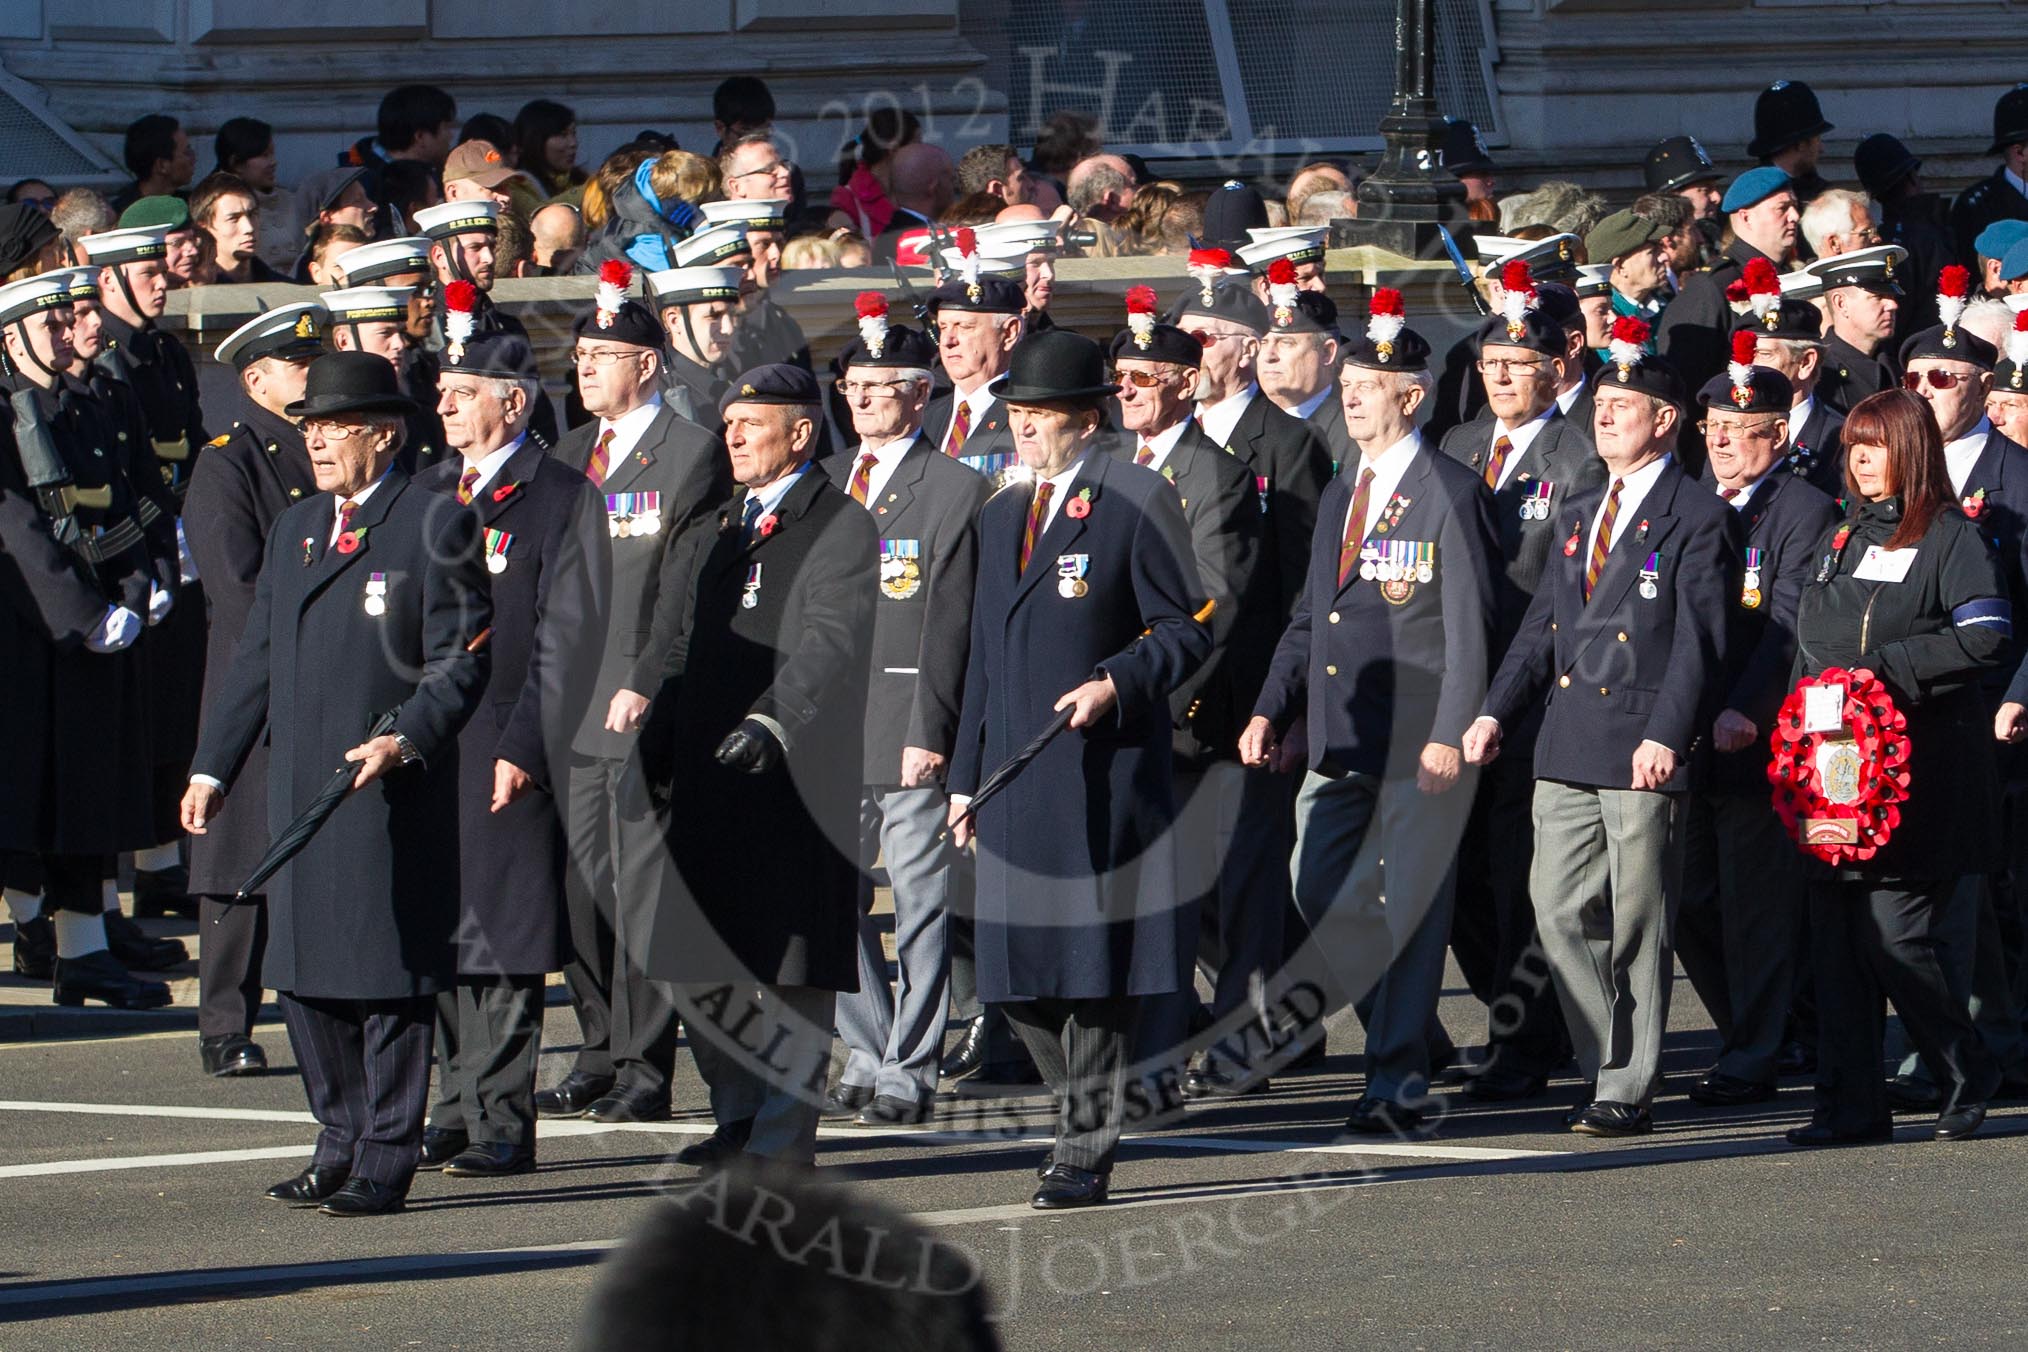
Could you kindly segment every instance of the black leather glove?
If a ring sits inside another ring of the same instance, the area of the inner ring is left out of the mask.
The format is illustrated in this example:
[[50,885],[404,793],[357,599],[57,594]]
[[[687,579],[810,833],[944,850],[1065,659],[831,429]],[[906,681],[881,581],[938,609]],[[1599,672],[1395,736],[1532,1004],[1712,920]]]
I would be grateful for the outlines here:
[[722,765],[752,774],[761,774],[771,769],[780,762],[783,752],[780,742],[763,724],[753,719],[745,719],[721,743],[715,753],[716,760]]

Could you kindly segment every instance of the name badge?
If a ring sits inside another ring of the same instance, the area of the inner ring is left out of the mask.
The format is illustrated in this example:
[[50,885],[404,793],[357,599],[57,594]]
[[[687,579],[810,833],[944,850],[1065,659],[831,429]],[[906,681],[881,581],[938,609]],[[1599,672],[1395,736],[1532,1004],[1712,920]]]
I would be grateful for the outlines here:
[[1080,599],[1089,593],[1089,583],[1085,580],[1089,564],[1089,554],[1058,555],[1056,565],[1059,576],[1058,589],[1059,595],[1067,599]]
[[1915,548],[1888,550],[1876,545],[1869,546],[1853,574],[1855,579],[1890,583],[1898,583],[1904,581],[1919,551]]
[[377,618],[385,615],[387,608],[386,598],[388,589],[386,573],[376,572],[370,574],[365,587],[363,605],[366,614]]
[[880,540],[880,563],[879,584],[882,595],[890,599],[907,600],[919,592],[923,579],[919,560],[920,542],[914,539],[884,540]]

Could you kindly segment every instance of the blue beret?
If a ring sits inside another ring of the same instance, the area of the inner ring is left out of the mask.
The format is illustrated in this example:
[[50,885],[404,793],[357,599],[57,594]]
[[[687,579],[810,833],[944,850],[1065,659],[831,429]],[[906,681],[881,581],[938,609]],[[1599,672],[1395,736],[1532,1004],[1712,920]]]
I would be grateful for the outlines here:
[[1792,181],[1786,172],[1774,166],[1761,166],[1746,171],[1733,180],[1724,193],[1721,203],[1721,210],[1728,213],[1752,207],[1773,194],[1789,187]]
[[2009,245],[2002,258],[1999,275],[2001,281],[2012,281],[2028,276],[2028,236]]
[[2004,259],[2014,245],[2028,236],[2028,220],[2010,219],[1997,220],[1978,233],[1974,241],[1975,252],[1984,257],[1999,259]]

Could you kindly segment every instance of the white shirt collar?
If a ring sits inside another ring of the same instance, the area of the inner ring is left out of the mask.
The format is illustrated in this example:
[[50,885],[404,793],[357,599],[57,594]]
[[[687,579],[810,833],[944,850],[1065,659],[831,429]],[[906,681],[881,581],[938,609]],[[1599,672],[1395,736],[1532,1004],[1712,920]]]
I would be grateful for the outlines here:
[[866,504],[871,511],[899,464],[918,438],[919,430],[876,444],[862,441],[853,452],[852,463],[855,472],[862,458],[870,453],[876,462],[869,476]]
[[[1612,531],[1607,544],[1608,550],[1615,545],[1629,526],[1639,523],[1638,511],[1666,467],[1673,462],[1673,454],[1666,454],[1621,479],[1621,488]],[[1595,539],[1606,501],[1604,497],[1595,511],[1586,539]],[[1606,499],[1611,496],[1611,485],[1616,477],[1608,470]]]
[[810,463],[806,460],[794,470],[761,489],[751,491],[749,496],[760,499],[762,516],[772,514],[803,474],[809,471]]
[[1535,417],[1519,427],[1509,428],[1496,416],[1492,441],[1488,443],[1488,450],[1503,435],[1507,435],[1513,446],[1513,450],[1502,464],[1499,487],[1503,487],[1512,478],[1533,442],[1542,431],[1553,414],[1558,411],[1558,405],[1554,401]]
[[461,481],[466,472],[475,467],[480,474],[472,489],[474,498],[489,486],[500,470],[525,443],[525,431],[505,445],[488,453],[475,463],[465,459],[460,474]]
[[1572,407],[1580,396],[1584,393],[1588,383],[1581,381],[1566,390],[1561,392],[1555,397],[1554,406],[1567,417]]
[[1982,416],[1978,423],[1963,435],[1946,443],[1944,449],[1947,466],[1955,494],[1963,497],[1969,476],[1981,454],[1992,429],[1990,419]]
[[944,441],[948,441],[951,428],[955,426],[958,405],[963,405],[971,409],[967,434],[968,439],[982,430],[985,418],[997,398],[991,389],[997,377],[983,382],[968,395],[960,395],[953,389],[954,401],[950,423],[946,426]]
[[651,394],[646,402],[615,420],[601,418],[598,433],[601,437],[608,430],[613,433],[607,462],[610,467],[630,455],[662,407],[662,401],[659,391]]
[[1134,445],[1137,454],[1141,445],[1148,445],[1154,451],[1154,458],[1148,467],[1158,471],[1162,469],[1192,420],[1186,416],[1164,431],[1149,437],[1140,437],[1137,433]]
[[1214,404],[1199,403],[1196,417],[1200,425],[1216,444],[1222,446],[1229,445],[1236,425],[1259,392],[1257,383],[1250,382],[1244,389]]
[[1793,445],[1801,429],[1813,416],[1816,402],[1813,393],[1803,397],[1801,401],[1793,405],[1786,418],[1790,434],[1790,444]]
[[353,504],[355,513],[380,486],[384,481],[386,476],[385,472],[360,491],[348,497],[342,494],[333,494],[333,519],[327,545],[335,544],[344,520],[342,509],[345,503],[349,502]]
[[1087,452],[1076,459],[1067,467],[1054,476],[1036,481],[1036,492],[1040,490],[1040,483],[1047,482],[1053,486],[1043,526],[1045,530],[1052,524],[1065,501],[1071,496],[1071,486],[1091,452]]
[[2010,169],[2003,168],[2003,173],[2007,182],[2013,187],[2015,191],[2028,197],[2028,181],[2017,175]]
[[[1374,457],[1363,453],[1357,465],[1347,467],[1353,476],[1353,495],[1356,499],[1358,479],[1370,468],[1374,476],[1369,488],[1365,519],[1360,525],[1360,539],[1371,534],[1373,526],[1394,496],[1403,475],[1420,447],[1419,434],[1413,430]],[[1350,507],[1348,503],[1347,516],[1349,525]]]
[[1337,394],[1336,384],[1332,383],[1327,385],[1316,394],[1288,410],[1294,416],[1300,419],[1308,420],[1322,407],[1327,399]]
[[[1776,466],[1740,489],[1730,498],[1726,500],[1729,506],[1736,511],[1743,510],[1751,501],[1759,489],[1776,471],[1781,462],[1777,461]],[[1724,490],[1722,486],[1716,486],[1713,491],[1723,494]]]

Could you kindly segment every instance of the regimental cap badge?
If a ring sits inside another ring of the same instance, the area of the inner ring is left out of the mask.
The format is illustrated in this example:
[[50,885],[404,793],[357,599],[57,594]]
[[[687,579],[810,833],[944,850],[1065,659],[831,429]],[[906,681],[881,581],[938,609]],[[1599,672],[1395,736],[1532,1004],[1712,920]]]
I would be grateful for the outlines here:
[[299,316],[294,326],[294,334],[297,338],[306,339],[313,339],[317,337],[317,330],[312,314],[307,311]]
[[1509,339],[1518,342],[1525,336],[1527,314],[1536,307],[1536,292],[1531,269],[1527,261],[1518,259],[1507,262],[1502,269],[1501,284],[1503,291],[1502,312],[1506,322],[1506,332]]
[[1748,410],[1754,400],[1754,391],[1752,387],[1752,372],[1758,339],[1752,330],[1742,329],[1732,336],[1731,360],[1728,366],[1728,374],[1731,382],[1730,397],[1736,408],[1742,411]]
[[1405,326],[1405,308],[1403,295],[1397,288],[1377,288],[1370,301],[1367,336],[1374,346],[1376,356],[1382,363],[1391,362],[1395,352],[1395,342]]
[[1294,319],[1298,289],[1294,264],[1289,258],[1279,258],[1271,263],[1266,274],[1270,302],[1273,307],[1273,323],[1278,328],[1287,329]]
[[741,386],[741,394],[745,396],[752,396],[757,395],[758,391],[754,385],[750,383],[746,383]]
[[1971,278],[1969,270],[1962,266],[1953,264],[1941,269],[1938,280],[1938,312],[1944,331],[1942,342],[1946,348],[1956,347],[1955,328],[1970,300]]
[[1134,345],[1143,352],[1150,349],[1159,300],[1152,286],[1141,284],[1130,288],[1126,295],[1127,321]]
[[855,310],[860,336],[869,358],[877,360],[882,357],[888,334],[888,301],[882,293],[870,290],[859,293],[855,298]]
[[1650,326],[1644,321],[1632,316],[1621,316],[1615,320],[1610,334],[1609,351],[1610,358],[1617,368],[1617,380],[1623,384],[1630,383],[1633,370],[1643,360],[1645,347],[1651,332]]

